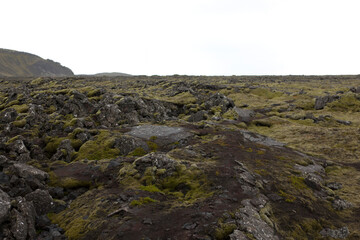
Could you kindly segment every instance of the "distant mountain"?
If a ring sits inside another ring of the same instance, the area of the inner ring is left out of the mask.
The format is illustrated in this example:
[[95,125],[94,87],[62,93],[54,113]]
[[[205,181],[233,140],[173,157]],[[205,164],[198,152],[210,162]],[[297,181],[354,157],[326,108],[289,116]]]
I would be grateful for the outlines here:
[[33,54],[11,50],[3,49],[0,48],[0,76],[11,77],[34,76],[73,76],[74,74],[70,69],[61,65],[61,64],[48,59],[46,60],[40,57]]
[[93,75],[96,76],[102,76],[111,77],[126,76],[130,76],[132,75],[123,73],[115,72],[105,72],[103,73],[98,73]]

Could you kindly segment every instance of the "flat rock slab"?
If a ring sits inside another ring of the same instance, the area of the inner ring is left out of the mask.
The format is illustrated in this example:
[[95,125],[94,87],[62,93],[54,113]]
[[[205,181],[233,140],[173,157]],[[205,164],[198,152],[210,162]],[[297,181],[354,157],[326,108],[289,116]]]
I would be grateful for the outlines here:
[[155,138],[160,139],[167,140],[163,143],[170,143],[182,140],[192,135],[192,134],[188,132],[185,128],[179,127],[172,127],[160,125],[143,125],[139,126],[133,127],[131,131],[127,133],[127,134],[144,139],[149,139],[152,137],[157,137]]
[[286,145],[273,139],[259,134],[244,130],[241,130],[241,132],[245,139],[249,141],[271,147],[282,147]]

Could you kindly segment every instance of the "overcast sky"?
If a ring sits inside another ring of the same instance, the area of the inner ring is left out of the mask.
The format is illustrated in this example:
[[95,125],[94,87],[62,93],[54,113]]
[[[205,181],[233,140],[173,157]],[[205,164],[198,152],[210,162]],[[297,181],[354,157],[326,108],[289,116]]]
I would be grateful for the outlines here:
[[41,57],[54,60],[70,68],[77,74],[88,74],[102,72],[122,72],[131,74],[162,75],[177,74],[202,75],[305,74],[360,74],[360,0],[164,0],[50,0],[1,0],[0,5],[0,20],[1,24],[0,47],[33,53]]

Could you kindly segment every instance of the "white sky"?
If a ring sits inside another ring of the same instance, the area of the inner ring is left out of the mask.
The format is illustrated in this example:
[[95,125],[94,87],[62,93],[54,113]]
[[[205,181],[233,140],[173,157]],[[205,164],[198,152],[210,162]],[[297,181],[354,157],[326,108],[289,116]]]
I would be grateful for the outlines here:
[[5,48],[28,52],[57,61],[70,68],[77,74],[88,74],[102,72],[122,72],[132,74],[160,75],[177,74],[203,75],[292,74],[360,74],[360,0],[354,0],[129,0],[0,0],[0,48]]

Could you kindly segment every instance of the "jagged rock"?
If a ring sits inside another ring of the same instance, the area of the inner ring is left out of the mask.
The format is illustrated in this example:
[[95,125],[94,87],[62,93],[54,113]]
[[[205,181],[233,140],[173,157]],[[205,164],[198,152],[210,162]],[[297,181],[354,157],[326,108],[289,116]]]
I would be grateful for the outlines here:
[[234,230],[234,232],[233,233],[229,235],[230,240],[249,240],[249,238],[242,232],[238,230]]
[[23,141],[18,139],[19,140],[16,140],[12,143],[11,143],[10,147],[12,151],[17,152],[15,153],[19,154],[29,153],[29,151],[26,147]]
[[16,240],[25,240],[27,239],[28,229],[28,225],[25,217],[15,209],[14,208],[11,212],[11,231]]
[[11,206],[10,199],[9,195],[5,192],[0,189],[0,224],[1,224],[8,218]]
[[297,170],[298,170],[305,176],[311,173],[311,174],[315,173],[316,174],[321,174],[321,175],[325,173],[325,169],[320,165],[316,164],[312,164],[305,166],[300,165],[296,164],[295,164],[294,168]]
[[204,120],[208,119],[207,118],[207,111],[202,110],[202,111],[197,112],[191,115],[188,120],[190,122],[198,122]]
[[235,105],[233,101],[229,98],[228,98],[224,95],[220,93],[216,93],[210,97],[204,102],[205,108],[205,109],[210,110],[214,107],[219,107],[221,108],[221,112],[224,113],[229,109],[234,107]]
[[304,180],[305,184],[312,188],[316,190],[321,190],[322,188],[322,178],[319,176],[311,173],[307,175]]
[[91,134],[89,132],[85,131],[86,132],[81,132],[76,134],[75,137],[77,139],[78,139],[84,143],[89,140],[90,140],[91,136]]
[[13,108],[8,108],[6,109],[0,113],[0,123],[9,123],[15,121],[18,115],[16,110]]
[[62,199],[64,196],[64,189],[61,187],[51,187],[53,188],[49,188],[49,192],[52,197],[58,199]]
[[120,137],[115,139],[114,146],[114,147],[119,149],[121,155],[126,155],[131,152],[135,150],[136,148],[140,147],[145,150],[148,150],[148,147],[146,143],[140,139],[130,136],[122,136]]
[[36,178],[41,181],[44,181],[49,178],[49,175],[45,172],[32,166],[25,164],[21,163],[17,163],[13,165],[12,168],[17,176],[19,176],[25,178],[28,176],[32,176],[32,177]]
[[334,101],[340,98],[338,97],[340,96],[331,96],[327,95],[329,96],[318,97],[316,98],[315,105],[315,110],[319,110],[324,108],[326,105],[326,104]]
[[99,112],[100,113],[96,115],[97,117],[97,121],[102,125],[109,127],[117,126],[120,121],[121,119],[122,121],[122,115],[124,115],[120,109],[119,109],[118,105],[114,104],[109,104],[100,108]]
[[35,226],[35,222],[36,212],[34,206],[32,202],[20,201],[18,204],[18,208],[21,213],[24,217],[26,221],[27,225],[27,234],[29,239],[35,239],[36,233]]
[[332,183],[327,183],[326,186],[333,190],[338,190],[342,188],[342,184],[337,182],[330,182]]
[[8,158],[3,155],[0,155],[0,167],[6,167],[9,163],[9,162]]
[[51,220],[46,216],[48,215],[40,215],[42,216],[37,216],[36,219],[36,228],[43,229],[44,229],[48,226],[51,225]]
[[38,215],[42,215],[49,212],[52,209],[53,205],[53,200],[51,196],[48,191],[38,189],[33,192],[26,195],[25,198],[28,201],[32,201],[34,205],[36,212]]
[[0,172],[0,184],[9,184],[9,180],[10,180],[9,176],[3,172]]
[[356,93],[360,93],[360,87],[351,87],[350,90],[351,92]]
[[343,210],[353,207],[353,204],[343,199],[337,198],[339,199],[335,199],[332,203],[333,208],[336,210]]
[[251,118],[255,116],[255,112],[253,110],[247,109],[243,109],[236,107],[234,107],[234,110],[237,114],[241,121],[245,122],[249,122],[251,119]]
[[51,161],[55,161],[60,160],[67,162],[71,162],[72,155],[75,151],[73,147],[72,148],[71,143],[69,139],[66,139],[62,141],[61,142],[58,148],[57,147],[57,152],[52,156]]
[[271,239],[275,240],[279,239],[275,234],[273,228],[268,225],[264,220],[262,220],[258,212],[255,208],[250,205],[245,206],[235,213],[236,220],[237,224],[238,225],[240,230],[247,232],[253,235],[255,239],[259,240],[266,239]]
[[336,229],[332,229],[326,228],[322,230],[321,230],[320,234],[324,237],[330,237],[336,239],[344,239],[349,235],[349,231],[347,227],[341,227],[343,228]]
[[135,163],[135,167],[139,172],[143,173],[148,167],[155,167],[158,169],[166,169],[166,173],[169,174],[174,171],[176,170],[176,166],[178,165],[177,161],[170,158],[165,154],[159,153],[151,153],[146,155],[135,160],[134,165]]

